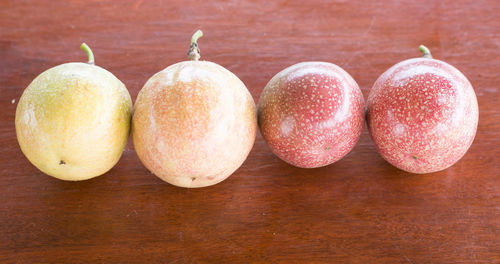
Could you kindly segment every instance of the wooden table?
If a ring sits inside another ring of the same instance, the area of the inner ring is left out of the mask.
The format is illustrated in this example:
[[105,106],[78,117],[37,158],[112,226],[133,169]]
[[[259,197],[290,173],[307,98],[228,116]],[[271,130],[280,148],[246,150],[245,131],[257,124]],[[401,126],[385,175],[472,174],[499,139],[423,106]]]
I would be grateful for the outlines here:
[[[1,104],[4,108],[0,113],[0,263],[369,263],[500,263],[500,5],[498,1],[372,1],[208,1],[23,1],[0,1],[0,70]],[[126,84],[134,100],[145,81],[153,74],[171,64],[185,59],[190,36],[199,27],[206,35],[199,41],[203,59],[213,61],[231,70],[246,84],[256,101],[268,80],[281,69],[301,61],[328,61],[340,65],[353,76],[366,96],[376,78],[391,65],[408,58],[420,56],[418,44],[427,44],[435,57],[456,66],[471,80],[479,100],[480,120],[475,142],[462,160],[446,171],[425,175],[412,175],[392,167],[379,156],[365,129],[359,142],[352,152],[335,164],[320,169],[299,169],[286,164],[272,154],[259,134],[247,161],[229,179],[215,186],[199,189],[183,189],[164,183],[146,170],[137,157],[130,141],[119,164],[103,176],[83,182],[64,182],[42,174],[23,155],[17,143],[14,126],[16,104],[25,87],[42,71],[67,61],[87,61],[79,46],[84,40],[93,48],[97,64],[111,71]]]

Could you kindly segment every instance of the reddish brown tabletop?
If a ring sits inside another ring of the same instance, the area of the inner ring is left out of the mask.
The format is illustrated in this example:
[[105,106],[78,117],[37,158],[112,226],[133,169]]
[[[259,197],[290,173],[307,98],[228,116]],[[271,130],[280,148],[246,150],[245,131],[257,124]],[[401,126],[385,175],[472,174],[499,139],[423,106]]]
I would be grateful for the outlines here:
[[[500,263],[500,5],[498,1],[222,1],[218,3],[211,1],[0,1],[0,101],[3,109],[0,113],[0,263],[348,263]],[[244,165],[224,182],[208,188],[185,189],[172,186],[158,179],[141,164],[130,142],[118,164],[105,175],[84,182],[64,182],[42,174],[23,155],[16,140],[14,121],[16,105],[25,87],[41,72],[60,63],[87,60],[79,45],[84,41],[93,48],[97,64],[109,70],[125,83],[134,100],[145,81],[156,72],[175,62],[185,60],[191,34],[200,27],[206,34],[199,42],[203,59],[215,62],[234,72],[248,87],[256,101],[268,80],[281,69],[300,61],[326,61],[335,63],[350,73],[362,88],[365,98],[377,77],[390,66],[404,59],[419,56],[418,44],[427,44],[435,57],[456,66],[470,79],[478,96],[480,115],[477,136],[468,153],[454,166],[442,172],[425,175],[413,175],[399,170],[386,163],[377,152],[365,128],[360,140],[351,153],[333,165],[317,169],[299,169],[286,164],[273,155],[259,133],[254,147]]]

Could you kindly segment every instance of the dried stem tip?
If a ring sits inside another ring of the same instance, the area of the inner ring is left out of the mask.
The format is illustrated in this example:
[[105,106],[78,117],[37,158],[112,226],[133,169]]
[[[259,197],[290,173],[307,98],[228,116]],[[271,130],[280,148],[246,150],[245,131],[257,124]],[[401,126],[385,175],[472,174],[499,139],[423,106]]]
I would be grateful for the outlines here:
[[192,36],[189,50],[187,56],[188,54],[188,59],[191,60],[198,61],[200,58],[201,57],[197,42],[198,39],[203,36],[203,32],[201,30],[197,30]]

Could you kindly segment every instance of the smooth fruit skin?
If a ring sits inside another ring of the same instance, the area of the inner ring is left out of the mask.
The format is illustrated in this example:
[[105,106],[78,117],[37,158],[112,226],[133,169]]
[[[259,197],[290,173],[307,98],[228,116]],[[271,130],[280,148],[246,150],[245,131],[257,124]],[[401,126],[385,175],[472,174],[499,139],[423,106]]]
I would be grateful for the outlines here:
[[360,89],[357,84],[349,74],[339,67],[333,64],[324,62],[304,62],[296,64],[285,69],[274,76],[265,87],[259,100],[258,109],[258,119],[261,132],[267,143],[274,153],[283,160],[297,167],[310,168],[325,166],[337,161],[351,151],[359,138],[364,124],[364,100]]
[[17,106],[15,122],[18,141],[22,151],[32,164],[45,173],[59,179],[73,181],[89,179],[103,174],[112,168],[118,161],[126,144],[129,135],[132,106],[131,98],[124,84],[112,74],[103,68],[85,63],[66,63],[47,70],[36,77],[24,92]]
[[430,173],[446,169],[458,161],[466,152],[472,143],[475,136],[478,122],[478,105],[475,93],[470,83],[464,75],[452,66],[442,61],[426,58],[416,58],[403,61],[393,66],[379,77],[370,92],[367,102],[367,123],[372,138],[379,152],[386,161],[405,171],[415,173]]
[[255,103],[245,85],[233,74],[221,66],[207,61],[184,61],[170,66],[151,77],[141,90],[135,103],[132,130],[132,136],[135,149],[140,159],[147,168],[158,177],[171,184],[182,187],[204,187],[218,183],[230,176],[244,162],[254,143],[257,128]]

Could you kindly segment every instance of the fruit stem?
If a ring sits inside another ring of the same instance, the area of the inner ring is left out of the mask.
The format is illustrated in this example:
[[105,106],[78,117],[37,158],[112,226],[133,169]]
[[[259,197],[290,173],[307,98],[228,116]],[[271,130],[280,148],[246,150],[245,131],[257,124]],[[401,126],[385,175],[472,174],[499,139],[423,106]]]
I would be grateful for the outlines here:
[[423,56],[421,57],[426,58],[432,58],[432,56],[429,49],[425,46],[424,45],[420,45],[419,48],[419,49],[423,54]]
[[197,42],[198,39],[203,36],[203,32],[201,30],[197,30],[192,36],[189,50],[187,56],[188,54],[188,59],[191,60],[198,61],[200,58],[201,57],[199,48]]
[[82,43],[80,47],[83,50],[87,53],[88,57],[88,63],[93,65],[95,64],[94,57],[93,53],[89,46],[85,43]]

